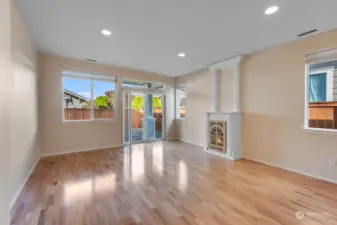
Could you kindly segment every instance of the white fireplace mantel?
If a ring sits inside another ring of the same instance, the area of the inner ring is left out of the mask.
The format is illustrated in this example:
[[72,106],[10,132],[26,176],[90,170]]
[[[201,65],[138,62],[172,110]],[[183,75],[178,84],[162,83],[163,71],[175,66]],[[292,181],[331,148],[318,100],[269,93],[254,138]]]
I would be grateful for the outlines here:
[[[214,63],[208,66],[212,75],[212,112],[205,112],[205,133],[206,138],[205,139],[204,150],[208,152],[213,154],[218,155],[227,159],[234,160],[240,159],[242,155],[241,146],[241,105],[240,89],[241,85],[241,73],[240,68],[243,57],[242,55],[239,55],[226,60]],[[232,88],[233,92],[233,104],[230,112],[219,112],[219,103],[218,99],[219,91],[219,86],[218,71],[227,68],[231,68],[233,78]],[[225,134],[225,146],[227,146],[223,148],[227,151],[220,151],[212,148],[210,144],[210,121],[226,121]]]
[[[230,160],[237,160],[242,157],[241,142],[241,112],[205,112],[205,129],[206,133],[205,134],[206,138],[204,146],[204,150],[209,153],[217,155]],[[210,147],[210,132],[209,121],[226,121],[226,153],[215,150]]]

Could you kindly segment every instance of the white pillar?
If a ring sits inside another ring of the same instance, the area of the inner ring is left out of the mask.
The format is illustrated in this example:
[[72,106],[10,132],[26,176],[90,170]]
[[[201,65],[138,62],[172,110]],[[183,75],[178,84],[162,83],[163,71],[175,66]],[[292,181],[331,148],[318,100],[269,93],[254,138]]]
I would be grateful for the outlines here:
[[9,210],[11,198],[14,197],[9,195],[10,171],[10,153],[11,149],[10,142],[10,102],[8,97],[10,93],[11,53],[11,0],[1,0],[0,3],[0,135],[0,141],[1,145],[0,152],[1,155],[0,162],[0,218],[1,224],[5,225],[9,225]]
[[209,113],[206,112],[205,115],[205,120],[204,118],[205,124],[205,137],[204,150],[208,150],[207,149],[209,146]]
[[240,95],[241,89],[240,65],[243,57],[242,55],[239,55],[226,60],[209,65],[208,66],[212,74],[212,111],[215,112],[219,112],[219,103],[218,99],[219,91],[219,87],[218,70],[223,69],[229,68],[230,69],[234,69],[233,90],[233,100],[232,111],[235,112],[240,112],[241,110],[241,93]]
[[217,69],[210,69],[212,76],[212,111],[214,112],[218,112],[219,110],[218,96],[219,92],[219,84],[218,86],[219,81],[218,77],[218,73]]
[[234,69],[233,73],[234,78],[233,79],[233,112],[241,112],[241,77],[240,64],[237,64]]

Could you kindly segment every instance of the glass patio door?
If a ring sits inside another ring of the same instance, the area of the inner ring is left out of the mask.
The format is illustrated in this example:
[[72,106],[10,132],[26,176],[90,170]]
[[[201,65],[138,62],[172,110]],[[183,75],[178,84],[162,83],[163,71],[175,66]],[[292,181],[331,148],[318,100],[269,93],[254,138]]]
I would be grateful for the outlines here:
[[123,118],[124,122],[124,143],[130,143],[130,139],[133,143],[141,142],[145,140],[144,132],[145,130],[145,124],[143,123],[144,119],[144,103],[145,95],[141,93],[128,92],[124,92],[124,100],[123,104],[124,108],[124,114]]
[[150,93],[132,92],[124,92],[123,101],[123,106],[124,110],[123,115],[124,141],[125,144],[135,143],[147,141],[151,141],[158,140],[162,139],[163,135],[163,114],[164,116],[163,106],[164,96]]
[[157,140],[159,140],[163,139],[164,118],[164,113],[165,99],[165,95],[159,94],[153,94],[152,99],[152,116],[155,120],[154,129],[155,127],[155,137],[153,137]]

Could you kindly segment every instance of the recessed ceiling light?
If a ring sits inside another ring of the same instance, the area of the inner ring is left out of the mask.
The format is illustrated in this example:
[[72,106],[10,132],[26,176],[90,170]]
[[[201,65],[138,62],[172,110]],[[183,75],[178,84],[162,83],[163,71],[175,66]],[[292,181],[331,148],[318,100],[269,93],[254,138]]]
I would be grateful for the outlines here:
[[265,13],[266,15],[270,15],[276,13],[279,9],[279,7],[277,6],[270,6],[272,7],[268,7],[265,11]]
[[104,29],[100,32],[104,35],[107,36],[111,36],[112,34],[112,32],[106,29]]
[[186,54],[182,52],[177,55],[182,58],[187,56],[186,55]]

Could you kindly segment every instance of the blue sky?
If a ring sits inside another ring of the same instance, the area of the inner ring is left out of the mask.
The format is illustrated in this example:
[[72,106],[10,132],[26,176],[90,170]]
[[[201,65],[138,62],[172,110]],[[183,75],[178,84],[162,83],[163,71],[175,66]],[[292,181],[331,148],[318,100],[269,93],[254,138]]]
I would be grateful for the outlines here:
[[[85,80],[68,78],[64,77],[66,78],[63,78],[64,85],[64,89],[66,89],[73,92],[83,96],[87,98],[90,98],[91,88],[90,80]],[[104,96],[106,91],[116,90],[115,89],[115,83],[110,82],[98,81],[94,81],[94,98],[96,98],[99,96]]]

